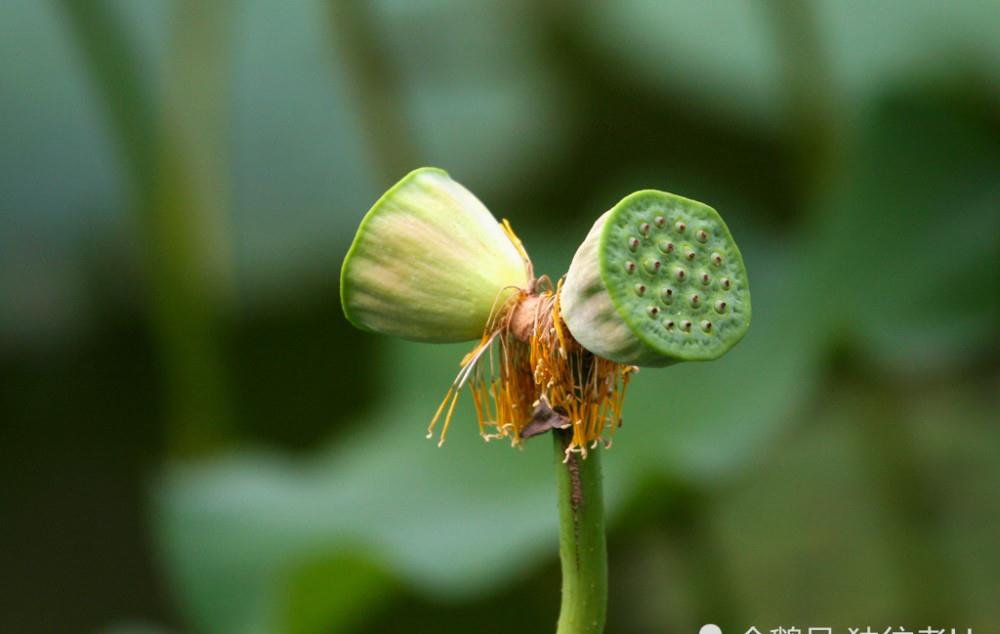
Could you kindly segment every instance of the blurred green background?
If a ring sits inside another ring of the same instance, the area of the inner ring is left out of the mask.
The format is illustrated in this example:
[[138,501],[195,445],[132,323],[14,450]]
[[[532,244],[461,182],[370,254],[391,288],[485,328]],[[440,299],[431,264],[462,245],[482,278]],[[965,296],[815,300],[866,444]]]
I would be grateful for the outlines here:
[[7,0],[0,4],[0,563],[0,632],[552,632],[558,608],[555,493],[549,442],[532,441],[523,453],[480,441],[466,401],[442,450],[422,435],[467,346],[413,345],[353,331],[338,308],[338,267],[362,215],[382,191],[414,166],[442,166],[517,229],[540,271],[560,277],[594,218],[635,188],[659,188],[702,200],[720,209],[740,242],[753,284],[755,321],[745,341],[719,362],[643,371],[631,386],[623,427],[606,459],[611,588],[608,632],[691,632],[712,621],[729,633],[756,627],[969,627],[982,634],[1000,627],[1000,274],[1000,4],[987,1],[556,2],[547,1]]

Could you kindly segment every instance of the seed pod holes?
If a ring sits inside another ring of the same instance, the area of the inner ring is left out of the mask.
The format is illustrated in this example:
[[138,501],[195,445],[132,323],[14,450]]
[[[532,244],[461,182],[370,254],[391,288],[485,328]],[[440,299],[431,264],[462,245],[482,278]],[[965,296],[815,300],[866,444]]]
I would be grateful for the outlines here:
[[611,360],[638,365],[664,365],[683,360],[705,360],[719,357],[742,338],[749,327],[750,311],[749,283],[740,252],[723,220],[714,209],[692,200],[657,191],[647,190],[629,195],[598,221],[575,257],[563,287],[561,305],[563,317],[572,334],[586,348]]

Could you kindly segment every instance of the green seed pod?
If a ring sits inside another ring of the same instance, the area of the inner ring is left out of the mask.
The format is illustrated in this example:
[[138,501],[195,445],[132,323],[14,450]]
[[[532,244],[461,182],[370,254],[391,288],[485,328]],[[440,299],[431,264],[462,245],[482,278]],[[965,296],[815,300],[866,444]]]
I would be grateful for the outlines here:
[[520,289],[529,286],[529,273],[518,249],[492,215],[476,197],[438,168],[420,168],[403,177],[376,202],[362,221],[342,268],[340,293],[344,313],[350,322],[362,329],[424,342],[453,342],[479,339],[494,307],[498,307]]
[[742,257],[725,223],[714,209],[701,203],[661,191],[643,190],[629,195],[598,219],[573,259],[561,291],[561,313],[572,335],[589,351],[617,362],[642,366],[663,366],[680,361],[710,360],[721,356],[742,338],[750,325],[751,307],[748,279]]

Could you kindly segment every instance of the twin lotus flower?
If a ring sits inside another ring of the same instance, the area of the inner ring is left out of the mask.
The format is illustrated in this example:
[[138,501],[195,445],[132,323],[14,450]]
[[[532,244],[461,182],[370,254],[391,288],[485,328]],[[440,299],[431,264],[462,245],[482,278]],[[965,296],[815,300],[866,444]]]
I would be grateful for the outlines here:
[[719,213],[704,204],[661,191],[645,190],[633,193],[599,217],[577,251],[566,275],[555,285],[546,277],[536,278],[527,252],[506,221],[499,223],[474,195],[437,168],[420,168],[407,175],[381,197],[363,219],[341,271],[341,299],[346,318],[361,329],[424,342],[476,341],[431,422],[428,437],[443,417],[440,443],[444,440],[461,388],[469,385],[484,439],[507,438],[514,444],[551,429],[572,429],[567,451],[584,454],[602,441],[607,445],[621,422],[621,410],[629,377],[641,366],[660,367],[681,361],[710,360],[722,355],[745,335],[751,319],[749,285],[741,254]]

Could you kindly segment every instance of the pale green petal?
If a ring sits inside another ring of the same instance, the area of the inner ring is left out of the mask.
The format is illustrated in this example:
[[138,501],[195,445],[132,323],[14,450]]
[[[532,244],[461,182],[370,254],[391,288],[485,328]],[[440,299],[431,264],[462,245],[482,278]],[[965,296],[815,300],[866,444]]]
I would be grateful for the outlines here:
[[494,217],[476,197],[438,168],[419,168],[403,178],[376,202],[363,220],[343,265],[341,276],[341,300],[346,317],[358,328],[418,341],[451,342],[480,338],[492,309],[529,283],[528,273],[520,253]]
[[610,359],[637,365],[648,365],[658,359],[660,355],[645,351],[642,344],[619,314],[612,302],[600,273],[599,249],[601,233],[610,211],[604,213],[595,223],[575,255],[561,292],[560,302],[562,315],[574,336],[583,347],[597,355]]

